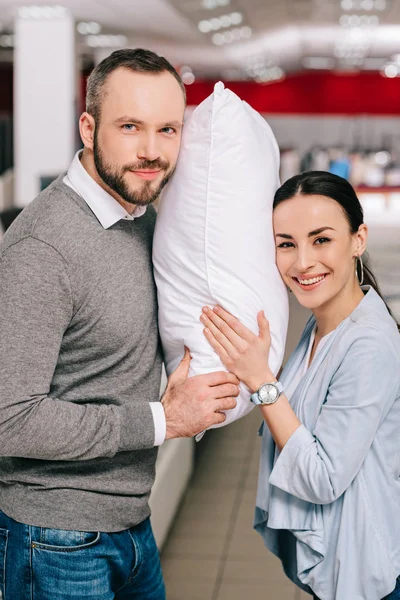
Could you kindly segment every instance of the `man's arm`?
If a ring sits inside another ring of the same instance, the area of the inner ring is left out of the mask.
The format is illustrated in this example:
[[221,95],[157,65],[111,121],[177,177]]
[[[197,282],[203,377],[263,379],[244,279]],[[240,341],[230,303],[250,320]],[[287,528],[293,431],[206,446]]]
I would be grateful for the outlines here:
[[51,385],[64,333],[70,322],[73,310],[69,279],[64,260],[55,249],[37,239],[27,238],[4,251],[0,258],[0,455],[24,457],[52,460],[85,460],[105,456],[109,457],[120,451],[147,448],[154,446],[154,421],[149,403],[133,403],[128,407],[65,402],[52,396]]
[[[152,448],[155,441],[154,418],[150,400],[121,407],[110,404],[78,403],[62,401],[52,396],[51,387],[63,337],[73,314],[73,306],[69,279],[64,260],[54,248],[34,238],[26,238],[0,254],[0,455],[51,460],[87,460],[99,457],[110,457],[121,451]],[[189,437],[226,418],[218,411],[234,408],[238,392],[238,381],[235,376],[224,372],[187,378],[190,357],[187,353],[176,373],[170,379],[163,401],[165,412],[167,437]]]

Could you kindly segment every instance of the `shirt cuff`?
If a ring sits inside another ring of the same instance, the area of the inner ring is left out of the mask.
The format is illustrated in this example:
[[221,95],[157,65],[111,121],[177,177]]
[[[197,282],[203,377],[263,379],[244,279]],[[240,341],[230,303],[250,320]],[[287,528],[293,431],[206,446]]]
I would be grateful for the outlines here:
[[154,438],[154,446],[159,446],[163,444],[165,440],[166,436],[166,420],[163,406],[161,402],[149,402],[153,414],[155,435]]

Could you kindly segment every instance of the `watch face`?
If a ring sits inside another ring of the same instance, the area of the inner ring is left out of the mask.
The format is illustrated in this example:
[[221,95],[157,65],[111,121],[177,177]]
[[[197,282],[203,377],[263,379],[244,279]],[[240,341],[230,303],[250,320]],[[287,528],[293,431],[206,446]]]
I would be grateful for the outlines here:
[[266,403],[266,404],[275,402],[277,398],[279,393],[275,385],[270,384],[266,384],[262,386],[261,387],[258,393],[260,398],[261,402]]

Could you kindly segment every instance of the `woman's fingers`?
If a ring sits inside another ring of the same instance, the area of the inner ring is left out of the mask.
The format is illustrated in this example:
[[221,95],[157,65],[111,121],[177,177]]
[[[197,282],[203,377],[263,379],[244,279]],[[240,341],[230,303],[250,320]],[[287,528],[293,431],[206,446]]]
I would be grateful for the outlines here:
[[257,320],[259,328],[259,337],[260,337],[265,340],[269,339],[270,335],[270,332],[269,321],[266,319],[264,311],[260,311],[257,315]]
[[[227,362],[229,362],[229,355],[225,348],[223,344],[218,341],[215,336],[210,327],[207,326],[203,331],[205,336],[212,347],[219,356],[222,362],[227,366]],[[227,341],[225,337],[226,342],[229,344],[228,339]],[[221,335],[224,337],[222,333]],[[212,322],[211,325],[212,327]]]
[[[240,351],[243,350],[246,343],[244,338],[240,336],[230,323],[232,323],[235,318],[230,315],[232,318],[229,323],[213,310],[208,307],[205,307],[204,306],[202,316],[206,318],[201,319],[207,326],[211,323],[223,334],[235,349]],[[249,332],[250,335],[254,335],[250,331]],[[236,319],[237,323],[241,323]],[[245,331],[247,329],[242,326]]]
[[214,307],[213,312],[223,321],[242,339],[247,341],[251,341],[254,336],[253,332],[241,323],[240,320],[224,309],[218,305]]

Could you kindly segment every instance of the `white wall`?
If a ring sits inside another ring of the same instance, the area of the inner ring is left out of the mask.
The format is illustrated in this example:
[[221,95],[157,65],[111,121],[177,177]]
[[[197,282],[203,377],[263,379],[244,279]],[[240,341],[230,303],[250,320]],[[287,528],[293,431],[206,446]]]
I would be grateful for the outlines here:
[[57,175],[67,169],[74,152],[76,124],[75,108],[76,92],[76,80],[75,27],[71,16],[67,14],[57,18],[17,18],[15,25],[16,47],[15,52],[14,131],[15,193],[15,205],[22,207],[28,204],[40,191],[40,176],[50,176]]

